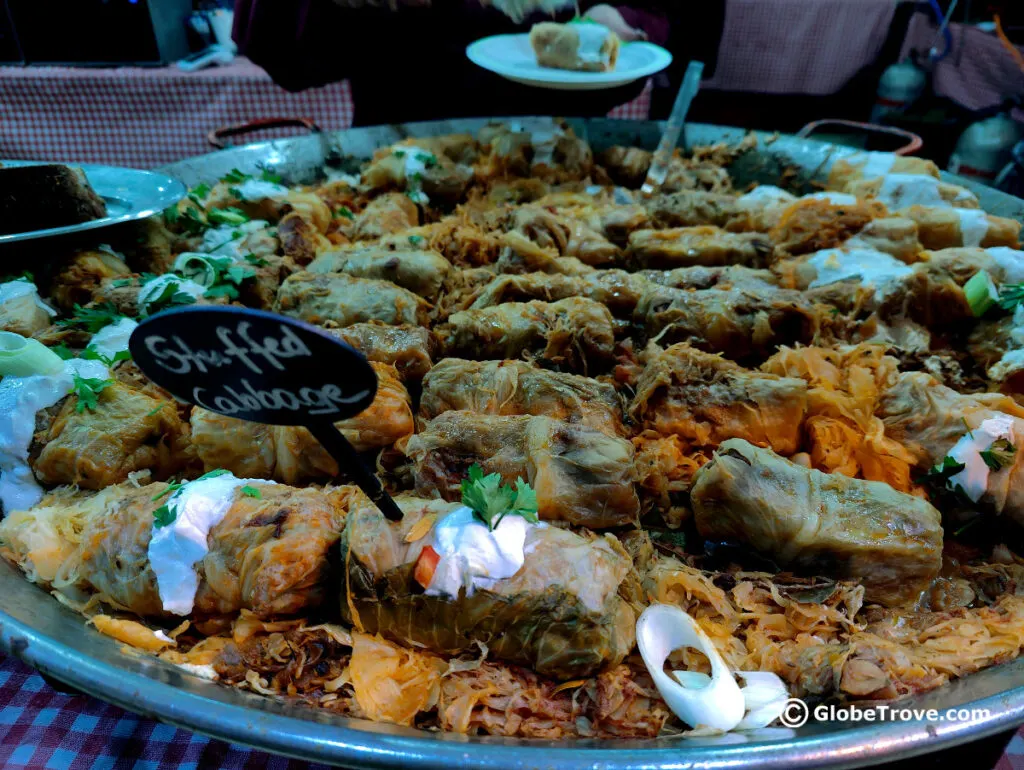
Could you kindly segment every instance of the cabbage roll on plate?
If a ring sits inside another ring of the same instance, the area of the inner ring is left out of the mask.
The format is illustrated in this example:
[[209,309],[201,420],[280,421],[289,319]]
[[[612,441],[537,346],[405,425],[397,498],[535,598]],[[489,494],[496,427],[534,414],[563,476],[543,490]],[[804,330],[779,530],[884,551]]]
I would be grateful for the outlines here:
[[774,248],[770,239],[758,233],[734,233],[708,226],[657,230],[639,230],[629,235],[629,255],[637,267],[649,269],[668,269],[698,265],[711,266],[736,264],[754,268],[762,267],[771,262]]
[[323,273],[300,272],[291,276],[282,283],[274,307],[275,311],[314,324],[323,324],[329,321],[341,326],[362,322],[379,321],[390,324],[426,324],[429,304],[415,294],[388,281],[359,278],[340,273]]
[[395,250],[375,248],[323,252],[307,268],[308,272],[317,274],[344,273],[355,277],[388,281],[429,300],[436,299],[451,268],[450,263],[435,251],[417,249]]

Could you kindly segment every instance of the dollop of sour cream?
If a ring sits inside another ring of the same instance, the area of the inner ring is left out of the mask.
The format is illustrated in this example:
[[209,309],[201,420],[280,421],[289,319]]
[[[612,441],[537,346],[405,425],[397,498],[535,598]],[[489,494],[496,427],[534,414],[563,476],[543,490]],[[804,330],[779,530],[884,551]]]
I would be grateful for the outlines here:
[[113,360],[118,353],[125,352],[129,350],[129,342],[131,335],[138,326],[136,321],[127,317],[123,317],[116,322],[108,325],[95,333],[86,347],[109,360]]
[[429,198],[423,191],[421,186],[423,173],[427,170],[430,161],[436,162],[436,157],[430,152],[414,147],[398,151],[403,153],[404,165],[403,173],[407,184],[407,194],[414,202],[425,205],[429,202]]
[[983,497],[987,489],[990,470],[980,453],[989,449],[997,440],[1006,439],[1011,445],[1016,445],[1014,433],[1014,419],[1008,415],[997,413],[994,417],[984,420],[978,427],[971,430],[958,440],[946,455],[959,463],[964,463],[964,469],[948,479],[947,483],[950,488],[961,487],[968,498],[975,502]]
[[985,250],[993,259],[1003,271],[1003,283],[1019,283],[1024,282],[1024,251],[1017,250],[1007,247],[990,247]]
[[0,284],[0,305],[24,297],[31,297],[34,304],[52,317],[57,315],[56,311],[41,299],[35,283],[27,279],[18,279]]
[[609,35],[609,30],[602,25],[591,23],[572,24],[578,35],[577,57],[581,61],[587,63],[599,63],[607,65],[610,61],[610,54],[605,48]]
[[167,273],[149,280],[140,288],[137,298],[137,304],[140,312],[143,316],[148,315],[151,303],[158,299],[168,286],[174,284],[176,292],[182,292],[197,300],[204,296],[206,288],[195,282],[172,273]]
[[861,178],[866,179],[871,179],[887,175],[892,170],[897,157],[894,153],[869,151],[852,155],[845,160],[852,165],[859,166]]
[[[674,605],[654,604],[644,610],[637,623],[636,634],[639,650],[646,666],[666,704],[683,721],[695,729],[709,728],[716,731],[727,732],[736,729],[755,729],[767,726],[781,715],[789,696],[785,683],[775,674],[768,672],[737,672],[746,685],[742,688],[707,634],[689,614]],[[710,676],[701,672],[673,671],[671,676],[665,672],[665,664],[672,652],[684,648],[696,649],[705,655],[711,666]]]
[[476,517],[470,508],[463,506],[454,510],[435,524],[429,544],[440,557],[426,594],[457,598],[463,587],[469,597],[479,588],[490,589],[497,581],[514,576],[524,564],[527,552],[526,539],[531,528],[546,527],[543,523],[532,523],[518,515],[506,515],[493,531]]
[[246,248],[248,237],[265,230],[270,226],[266,220],[251,220],[239,225],[225,225],[207,230],[204,235],[202,242],[198,247],[198,251],[221,256],[230,256],[236,259],[240,259],[252,249]]
[[770,185],[759,185],[738,198],[738,203],[743,204],[786,205],[797,200],[796,196],[780,188]]
[[856,196],[851,194],[833,191],[822,191],[803,196],[802,199],[821,200],[826,201],[832,205],[840,205],[847,206],[856,204],[857,200]]
[[195,564],[204,558],[208,551],[207,539],[210,531],[222,521],[234,503],[240,487],[252,483],[267,485],[275,482],[258,479],[239,479],[229,472],[220,475],[188,482],[164,499],[164,503],[176,513],[174,520],[168,525],[153,529],[147,552],[150,565],[156,575],[159,594],[164,610],[179,615],[187,615],[192,611],[199,584]]
[[963,247],[980,247],[987,234],[989,227],[988,215],[981,209],[956,209],[957,214]]
[[257,202],[266,199],[278,199],[286,197],[289,192],[289,187],[269,181],[250,178],[239,184],[232,187],[231,190],[236,190],[240,199],[244,201]]
[[63,370],[55,374],[20,377],[7,376],[0,380],[0,502],[5,512],[28,509],[37,504],[42,498],[44,493],[34,476],[28,461],[29,449],[35,429],[36,413],[58,403],[74,389],[74,375],[84,378],[106,379],[109,375],[107,367],[99,361],[72,359],[65,362]]
[[888,254],[872,249],[862,249],[854,248],[849,250],[839,249],[829,249],[816,252],[808,259],[808,264],[814,267],[817,274],[809,287],[814,288],[845,280],[856,279],[866,286],[874,286],[876,300],[880,301],[895,281],[912,273],[912,268]]

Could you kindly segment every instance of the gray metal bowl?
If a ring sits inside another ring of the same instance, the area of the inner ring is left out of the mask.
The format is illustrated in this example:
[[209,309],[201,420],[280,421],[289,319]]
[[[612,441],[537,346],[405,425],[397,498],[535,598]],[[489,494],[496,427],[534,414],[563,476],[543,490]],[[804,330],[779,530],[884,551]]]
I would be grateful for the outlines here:
[[[813,722],[794,730],[780,728],[701,739],[664,738],[645,741],[588,740],[563,742],[464,736],[426,732],[334,716],[326,712],[244,692],[197,678],[150,656],[123,654],[120,644],[87,627],[79,616],[27,581],[17,569],[0,560],[0,647],[44,672],[87,693],[139,713],[219,738],[299,758],[361,768],[449,769],[467,766],[491,769],[638,770],[697,768],[756,768],[766,770],[820,767],[858,767],[928,753],[1008,730],[1024,723],[1024,660],[1018,660],[963,678],[928,694],[898,703],[906,709],[973,710],[966,718],[870,722]],[[373,150],[405,137],[478,130],[486,120],[464,120],[359,129],[328,135],[283,140],[230,149],[167,166],[164,170],[189,185],[213,181],[233,168],[249,172],[268,167],[294,182],[309,181],[321,173],[325,158],[332,162],[344,155],[367,158]],[[784,167],[797,167],[804,182],[820,176],[830,159],[852,151],[814,141],[782,136],[732,169],[739,179],[772,182]],[[659,124],[624,121],[572,121],[597,149],[614,143],[653,147],[660,133]],[[954,177],[949,178],[976,191],[986,211],[1004,216],[1024,217],[1024,201]],[[746,133],[739,129],[692,125],[686,129],[689,144],[739,140]]]

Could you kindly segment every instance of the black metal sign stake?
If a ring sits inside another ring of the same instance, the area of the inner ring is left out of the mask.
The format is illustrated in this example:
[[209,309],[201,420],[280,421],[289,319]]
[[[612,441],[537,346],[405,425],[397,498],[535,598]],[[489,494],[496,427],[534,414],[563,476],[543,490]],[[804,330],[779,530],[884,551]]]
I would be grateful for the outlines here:
[[235,307],[187,307],[157,314],[141,323],[128,343],[134,360],[147,377],[179,399],[228,417],[272,425],[300,425],[307,428],[389,520],[402,519],[402,512],[334,423],[363,412],[372,402],[377,389],[377,377],[365,357],[345,343],[308,324],[267,312]]

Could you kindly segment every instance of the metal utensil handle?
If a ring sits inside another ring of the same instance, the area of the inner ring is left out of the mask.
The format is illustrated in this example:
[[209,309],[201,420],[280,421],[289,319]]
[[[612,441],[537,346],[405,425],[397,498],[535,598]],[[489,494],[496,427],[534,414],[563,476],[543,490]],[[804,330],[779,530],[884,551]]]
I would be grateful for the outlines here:
[[229,145],[226,138],[247,133],[277,128],[295,126],[303,127],[312,133],[321,134],[321,129],[311,118],[293,117],[276,117],[256,120],[234,125],[217,128],[209,132],[207,136],[209,144],[218,149],[226,149]]
[[704,67],[703,62],[691,61],[689,63],[664,132],[654,155],[644,184],[641,190],[642,195],[649,196],[664,183],[672,156],[676,147],[692,102],[699,90]]
[[404,514],[387,492],[375,474],[368,470],[354,448],[335,426],[329,422],[316,422],[306,426],[314,436],[333,457],[341,469],[345,470],[362,490],[389,520],[401,520]]
[[799,138],[807,138],[815,131],[824,126],[835,125],[858,129],[870,133],[883,133],[900,137],[908,140],[907,144],[893,151],[897,155],[910,155],[919,151],[923,147],[924,141],[919,135],[907,130],[891,126],[886,126],[843,119],[824,119],[807,123],[795,136]]

